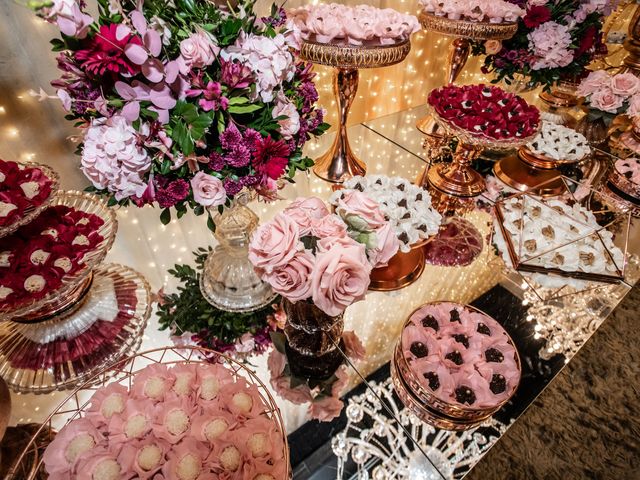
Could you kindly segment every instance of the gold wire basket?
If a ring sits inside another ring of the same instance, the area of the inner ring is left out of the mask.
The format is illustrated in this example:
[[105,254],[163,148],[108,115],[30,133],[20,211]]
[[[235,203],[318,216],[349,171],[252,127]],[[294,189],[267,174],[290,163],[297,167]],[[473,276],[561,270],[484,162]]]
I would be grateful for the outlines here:
[[173,365],[178,364],[210,364],[213,358],[230,370],[235,378],[242,377],[257,387],[264,406],[262,414],[274,422],[282,437],[284,449],[284,479],[290,478],[290,470],[289,451],[283,419],[275,402],[264,383],[247,367],[235,360],[219,352],[198,347],[186,346],[184,347],[165,347],[140,353],[111,365],[84,384],[79,387],[49,416],[24,449],[10,470],[6,480],[33,480],[44,477],[44,469],[41,455],[37,456],[35,466],[31,463],[29,455],[38,436],[48,432],[49,440],[53,440],[55,433],[69,422],[84,416],[84,410],[90,402],[91,397],[95,391],[111,382],[117,382],[130,389],[136,374],[150,365],[155,364]]
[[47,166],[33,162],[25,162],[27,163],[15,162],[20,165],[29,168],[41,170],[44,175],[51,180],[50,186],[51,190],[49,196],[40,204],[26,209],[21,216],[12,223],[11,224],[0,227],[0,238],[8,235],[14,232],[20,227],[29,223],[42,213],[43,210],[47,208],[56,197],[59,187],[59,175],[54,170]]
[[51,317],[60,312],[65,310],[90,288],[92,270],[102,262],[115,241],[118,224],[115,212],[102,200],[95,195],[77,191],[66,191],[58,194],[55,199],[49,206],[63,205],[89,214],[93,214],[101,218],[105,222],[98,228],[97,233],[102,237],[102,241],[91,251],[87,252],[82,259],[83,268],[72,274],[63,276],[61,285],[56,289],[50,291],[42,297],[37,299],[25,299],[21,304],[0,306],[0,316],[4,319],[13,319],[25,322],[38,321],[43,318]]
[[429,30],[449,36],[477,40],[505,40],[511,38],[516,33],[518,26],[517,22],[509,23],[500,23],[478,22],[463,20],[456,20],[422,11],[419,15],[418,18],[423,28]]

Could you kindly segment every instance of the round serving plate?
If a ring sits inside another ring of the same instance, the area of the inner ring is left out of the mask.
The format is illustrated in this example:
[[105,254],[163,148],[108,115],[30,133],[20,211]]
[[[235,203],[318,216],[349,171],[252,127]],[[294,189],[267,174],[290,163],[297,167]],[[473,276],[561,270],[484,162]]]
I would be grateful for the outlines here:
[[[477,408],[446,402],[424,388],[415,376],[403,354],[402,333],[395,347],[392,359],[392,370],[395,374],[394,384],[400,387],[399,396],[403,396],[410,402],[406,406],[421,418],[426,418],[428,423],[438,427],[457,430],[466,429],[476,426],[488,418],[496,412],[510,400],[517,390],[517,385],[511,394],[502,401],[491,407]],[[412,312],[404,323],[401,332],[411,323],[412,317],[425,307],[434,306],[445,304],[482,315],[499,325],[497,321],[484,312],[470,305],[447,301],[436,301],[421,305]],[[502,332],[507,337],[507,341],[515,348],[515,363],[521,375],[521,364],[518,352],[513,341],[506,331],[502,328]],[[407,392],[402,392],[403,388]]]
[[375,68],[390,66],[402,62],[411,50],[410,40],[390,45],[363,45],[335,44],[323,43],[306,40],[301,43],[300,56],[302,60],[341,69],[352,69]]
[[453,37],[466,38],[474,40],[505,40],[511,38],[516,33],[518,26],[517,22],[509,23],[474,22],[465,20],[456,20],[443,16],[439,16],[423,11],[417,16],[421,24],[424,29],[436,32]]
[[8,305],[0,306],[0,316],[22,322],[38,322],[54,316],[72,307],[89,287],[91,274],[94,268],[102,262],[114,242],[117,230],[117,221],[115,212],[107,206],[107,204],[95,195],[76,191],[66,191],[58,194],[50,206],[63,205],[86,213],[95,215],[103,220],[103,224],[98,228],[97,233],[103,238],[93,250],[86,253],[82,259],[83,268],[72,274],[63,276],[61,285],[40,298],[36,299],[26,299],[19,304],[10,306]]
[[29,223],[39,215],[43,210],[47,208],[56,197],[59,187],[59,176],[54,170],[47,166],[33,162],[14,162],[19,165],[28,168],[39,169],[51,181],[50,188],[50,193],[46,199],[41,204],[25,209],[22,215],[9,225],[1,226],[0,229],[0,238],[8,235],[14,232],[20,227]]
[[85,410],[90,404],[89,397],[98,389],[112,383],[118,383],[130,389],[137,373],[154,364],[161,364],[169,366],[183,364],[201,364],[210,365],[212,359],[229,370],[235,379],[241,378],[257,387],[264,409],[260,414],[272,421],[277,432],[281,435],[284,449],[283,467],[285,472],[282,480],[290,478],[289,448],[281,414],[268,389],[255,373],[243,364],[219,352],[192,346],[168,347],[142,352],[108,366],[81,385],[48,417],[21,454],[8,475],[7,480],[46,478],[42,457],[38,458],[33,474],[26,476],[17,476],[20,472],[29,470],[29,452],[39,434],[48,430],[57,430],[72,421],[85,416]]
[[105,366],[132,354],[139,348],[144,330],[151,312],[151,293],[149,285],[143,276],[131,268],[116,264],[105,264],[95,268],[90,288],[72,310],[45,321],[36,323],[24,323],[9,321],[0,323],[0,374],[13,391],[24,393],[47,393],[58,390],[72,389],[103,370]]

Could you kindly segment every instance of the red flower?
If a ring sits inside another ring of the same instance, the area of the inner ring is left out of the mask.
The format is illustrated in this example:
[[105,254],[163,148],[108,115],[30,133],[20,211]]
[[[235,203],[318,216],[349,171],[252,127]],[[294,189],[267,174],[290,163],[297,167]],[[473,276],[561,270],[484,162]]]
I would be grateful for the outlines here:
[[594,45],[596,41],[596,35],[598,32],[597,28],[593,24],[584,30],[583,35],[578,46],[578,48],[575,52],[575,57],[579,56],[586,52],[590,51]]
[[290,154],[290,150],[286,143],[282,140],[274,141],[270,135],[265,138],[257,139],[255,143],[255,150],[253,156],[252,164],[257,173],[262,176],[277,180],[283,174],[288,163],[288,158]]
[[528,9],[527,13],[523,19],[525,26],[532,29],[535,28],[551,19],[551,12],[549,8],[540,4],[539,6],[533,6]]
[[131,62],[125,53],[125,47],[129,44],[142,45],[141,40],[136,36],[129,34],[118,40],[116,33],[117,27],[116,23],[109,25],[102,25],[99,32],[88,41],[88,48],[76,51],[76,59],[82,62],[81,67],[87,72],[97,77],[107,74],[125,74],[132,75],[138,72],[139,68],[137,65]]

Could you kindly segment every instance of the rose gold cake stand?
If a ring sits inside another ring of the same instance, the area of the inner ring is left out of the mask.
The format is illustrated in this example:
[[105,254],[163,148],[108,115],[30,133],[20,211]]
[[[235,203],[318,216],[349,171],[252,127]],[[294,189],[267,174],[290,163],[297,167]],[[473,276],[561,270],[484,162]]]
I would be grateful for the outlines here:
[[525,191],[542,184],[545,185],[538,191],[541,196],[551,196],[560,194],[566,191],[566,187],[561,178],[562,173],[557,169],[562,165],[575,164],[583,161],[587,157],[577,160],[558,160],[533,152],[526,146],[522,146],[516,154],[504,158],[495,164],[493,170],[496,177],[505,184],[520,191]]
[[366,68],[376,68],[394,65],[404,60],[411,49],[410,40],[401,43],[389,45],[362,46],[329,44],[310,41],[304,41],[301,46],[300,56],[303,60],[322,65],[334,67],[333,83],[339,115],[338,131],[331,149],[315,161],[314,173],[319,177],[327,181],[335,183],[341,183],[351,177],[365,174],[367,166],[352,152],[349,142],[347,132],[347,121],[349,112],[356,95],[359,79],[359,69]]

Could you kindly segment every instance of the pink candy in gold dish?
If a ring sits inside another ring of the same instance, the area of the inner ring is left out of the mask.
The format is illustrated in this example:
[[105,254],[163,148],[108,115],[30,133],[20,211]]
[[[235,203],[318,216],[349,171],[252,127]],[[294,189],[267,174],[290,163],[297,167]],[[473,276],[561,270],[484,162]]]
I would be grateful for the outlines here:
[[378,45],[390,45],[403,42],[409,39],[410,35],[420,29],[416,16],[403,14],[389,8],[381,9],[364,4],[353,7],[335,3],[328,4],[310,5],[291,10],[287,13],[293,21],[295,26],[300,30],[304,39],[321,43],[328,43],[371,46]]
[[526,14],[525,10],[514,4],[503,0],[420,0],[419,3],[424,12],[441,17],[446,17],[452,20],[462,20],[474,22],[501,23],[511,23],[516,22]]
[[634,158],[629,158],[625,159],[620,159],[615,162],[615,169],[618,174],[622,176],[630,182],[636,186],[636,188],[640,188],[640,159]]
[[286,477],[286,449],[283,433],[273,419],[266,415],[269,409],[257,387],[221,364],[177,363],[170,367],[158,362],[133,375],[130,388],[116,382],[101,388],[94,393],[82,418],[71,421],[61,430],[45,452],[43,459],[46,470],[52,479],[73,479],[90,478],[104,480],[135,479],[174,480],[278,480]]
[[402,333],[401,342],[402,353],[413,376],[418,379],[423,388],[447,404],[483,409],[495,407],[508,399],[516,389],[520,378],[520,371],[516,350],[504,329],[493,319],[485,314],[454,303],[444,302],[423,306],[412,314]]

